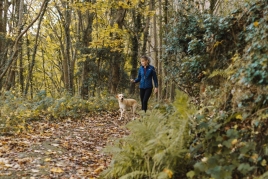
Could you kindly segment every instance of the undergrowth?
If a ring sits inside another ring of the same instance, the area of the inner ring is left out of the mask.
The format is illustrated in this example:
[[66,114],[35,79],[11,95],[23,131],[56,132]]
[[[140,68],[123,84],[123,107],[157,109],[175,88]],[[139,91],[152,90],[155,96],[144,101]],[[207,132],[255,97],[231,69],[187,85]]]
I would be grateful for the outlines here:
[[168,115],[157,110],[153,110],[145,114],[141,114],[141,118],[131,122],[126,126],[130,131],[130,135],[116,140],[113,145],[106,147],[104,151],[114,157],[108,169],[103,172],[101,177],[109,179],[116,178],[124,179],[131,178],[135,179],[144,178],[170,178],[175,177],[180,178],[184,176],[188,168],[186,167],[189,163],[190,159],[187,147],[188,138],[189,138],[188,120],[193,118],[195,111],[194,107],[188,103],[188,99],[187,95],[179,91],[178,90],[175,101],[173,104],[173,110],[174,112]]
[[90,113],[94,113],[98,111],[111,110],[116,110],[118,107],[116,99],[114,97],[92,98],[85,100],[78,96],[71,96],[67,94],[59,98],[55,99],[46,95],[46,91],[41,91],[35,95],[35,97],[31,100],[30,100],[11,91],[6,92],[1,96],[0,103],[0,134],[13,134],[21,132],[27,129],[27,123],[33,120],[58,120],[69,117],[73,118],[77,118],[81,117],[86,114]]

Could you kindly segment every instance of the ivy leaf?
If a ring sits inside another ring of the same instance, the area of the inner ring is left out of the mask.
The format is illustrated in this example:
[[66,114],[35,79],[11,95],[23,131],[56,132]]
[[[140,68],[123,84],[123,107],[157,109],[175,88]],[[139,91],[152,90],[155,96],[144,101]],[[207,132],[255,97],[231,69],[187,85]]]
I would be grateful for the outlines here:
[[232,149],[232,143],[233,139],[229,139],[229,140],[223,142],[223,145],[230,149],[231,147]]
[[262,166],[267,166],[267,162],[264,158],[261,163]]
[[256,167],[251,166],[247,163],[243,163],[238,166],[238,170],[243,174],[245,175],[249,172],[255,168]]
[[237,138],[239,133],[238,132],[237,130],[233,129],[229,129],[227,132],[227,137],[230,138]]
[[200,162],[199,162],[195,164],[194,167],[196,170],[203,172],[207,170],[206,168],[207,168],[204,163]]
[[189,171],[186,175],[187,177],[192,179],[195,175],[195,172],[193,171]]

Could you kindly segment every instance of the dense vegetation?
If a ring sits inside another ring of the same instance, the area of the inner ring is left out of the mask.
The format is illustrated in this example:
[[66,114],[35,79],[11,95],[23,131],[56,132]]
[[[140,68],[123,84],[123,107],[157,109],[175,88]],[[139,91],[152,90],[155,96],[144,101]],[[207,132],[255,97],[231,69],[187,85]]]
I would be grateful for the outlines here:
[[181,92],[177,91],[177,96],[174,103],[172,104],[174,111],[170,110],[161,114],[155,113],[145,117],[140,121],[131,122],[128,126],[131,131],[130,136],[120,139],[113,147],[108,149],[114,157],[110,168],[103,173],[103,178],[213,178],[217,179],[228,178],[266,178],[268,149],[267,143],[268,97],[268,48],[267,3],[261,2],[245,6],[244,10],[238,10],[226,17],[214,16],[203,14],[181,12],[174,21],[175,26],[167,38],[169,42],[166,48],[166,68],[171,72],[169,77],[174,79],[185,93],[193,97],[199,96],[198,102],[191,99],[186,100],[186,96]]
[[[148,113],[142,115],[138,120],[129,122],[126,127],[131,131],[128,136],[116,140],[103,151],[113,157],[109,167],[101,173],[101,178],[114,179],[139,178],[143,179],[166,178],[212,178],[216,179],[227,178],[257,178],[262,179],[267,177],[268,161],[267,131],[268,117],[268,30],[267,20],[268,6],[266,1],[243,2],[232,12],[225,14],[220,12],[214,13],[214,6],[203,11],[190,1],[178,1],[178,4],[172,5],[167,4],[172,10],[164,12],[167,15],[159,18],[164,24],[157,37],[163,40],[161,51],[154,51],[161,84],[157,103],[149,102],[154,105]],[[101,1],[90,1],[70,4],[66,2],[62,8],[56,0],[51,5],[45,0],[43,8],[48,8],[49,13],[43,23],[46,28],[41,28],[42,36],[33,43],[35,36],[29,33],[24,40],[19,43],[25,32],[18,38],[0,35],[4,40],[0,42],[1,67],[0,82],[1,91],[0,104],[0,135],[14,135],[28,130],[28,124],[35,120],[60,120],[68,117],[83,119],[84,114],[107,110],[118,110],[117,102],[114,96],[116,92],[127,92],[130,87],[129,96],[135,96],[135,86],[130,86],[128,78],[135,76],[138,65],[137,54],[145,53],[149,42],[148,35],[149,18],[153,17],[153,0],[149,3],[134,1],[125,3],[118,1],[108,4]],[[69,9],[78,14],[76,21],[71,21]],[[121,18],[118,14],[123,15],[127,11],[132,12]],[[92,13],[91,7],[98,9]],[[76,24],[80,24],[79,28],[74,28]],[[153,49],[157,49],[156,40]],[[54,18],[62,20],[49,21]],[[41,16],[46,14],[40,10]],[[124,23],[124,17],[129,21]],[[23,22],[18,22],[18,28]],[[14,59],[19,59],[17,63]]]

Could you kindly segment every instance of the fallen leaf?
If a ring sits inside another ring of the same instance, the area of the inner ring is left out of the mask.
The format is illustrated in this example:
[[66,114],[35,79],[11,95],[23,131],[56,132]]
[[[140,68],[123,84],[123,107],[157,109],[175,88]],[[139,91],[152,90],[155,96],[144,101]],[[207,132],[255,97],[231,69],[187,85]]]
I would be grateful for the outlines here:
[[60,173],[65,172],[60,168],[55,167],[50,170],[51,172]]
[[36,169],[32,169],[31,171],[35,173],[38,173],[40,171]]
[[51,145],[56,147],[60,145],[58,144],[51,144]]
[[43,161],[47,162],[51,161],[51,158],[47,158]]
[[94,173],[98,174],[104,170],[102,169],[106,168],[102,165],[100,166],[96,169],[95,168]]
[[243,118],[241,114],[237,114],[239,115],[236,115],[236,119],[238,119],[242,120]]

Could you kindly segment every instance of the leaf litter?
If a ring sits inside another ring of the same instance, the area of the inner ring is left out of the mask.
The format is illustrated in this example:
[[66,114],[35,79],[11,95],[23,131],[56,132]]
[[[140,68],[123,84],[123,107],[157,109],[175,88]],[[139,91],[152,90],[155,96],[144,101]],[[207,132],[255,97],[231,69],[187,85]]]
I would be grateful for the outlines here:
[[88,114],[80,119],[73,119],[69,118],[58,121],[56,120],[52,121],[42,120],[30,122],[27,131],[17,135],[11,136],[0,136],[0,178],[12,179],[15,178],[20,178],[24,179],[29,178],[41,178],[45,179],[58,178],[66,178],[70,179],[75,178],[88,178],[93,179],[99,177],[100,172],[107,168],[111,160],[111,156],[108,156],[102,153],[102,149],[107,145],[112,143],[115,138],[119,138],[128,134],[127,130],[124,126],[124,121],[118,121],[118,112],[100,112],[93,114]]

